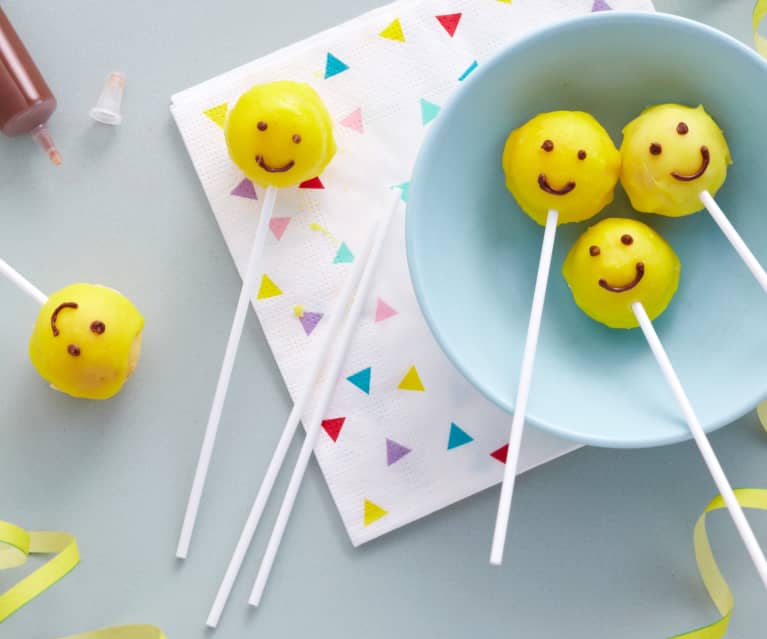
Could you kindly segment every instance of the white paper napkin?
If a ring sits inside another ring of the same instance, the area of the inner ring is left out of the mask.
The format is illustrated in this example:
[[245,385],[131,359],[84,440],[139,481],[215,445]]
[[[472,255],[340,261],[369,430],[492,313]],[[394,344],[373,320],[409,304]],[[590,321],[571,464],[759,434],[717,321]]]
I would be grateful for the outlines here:
[[[253,84],[285,78],[307,82],[318,90],[337,124],[338,154],[325,173],[305,186],[280,191],[263,264],[264,276],[254,307],[292,397],[304,382],[304,373],[328,322],[325,318],[373,219],[387,205],[389,189],[398,189],[406,201],[408,180],[421,141],[445,101],[467,76],[499,49],[533,29],[579,14],[614,9],[654,10],[648,0],[419,0],[394,3],[173,96],[171,109],[225,239],[241,275],[257,223],[262,191],[246,180],[228,158],[221,128],[227,105]],[[358,545],[500,482],[510,419],[458,374],[438,347],[421,314],[410,283],[404,247],[404,218],[400,218],[393,227],[321,434],[315,453],[353,544]],[[521,472],[572,450],[574,445],[530,428],[526,433],[519,466]],[[275,444],[281,424],[273,424]]]

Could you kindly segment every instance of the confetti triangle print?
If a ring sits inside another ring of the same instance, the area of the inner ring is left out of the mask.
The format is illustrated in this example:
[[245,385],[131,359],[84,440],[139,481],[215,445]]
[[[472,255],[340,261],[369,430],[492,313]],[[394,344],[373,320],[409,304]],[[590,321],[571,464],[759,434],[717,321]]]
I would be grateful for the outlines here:
[[351,129],[360,133],[364,133],[361,107],[359,107],[353,111],[339,121],[340,124],[345,127]]
[[324,315],[321,313],[304,311],[299,317],[299,319],[306,334],[308,336],[312,333]]
[[339,418],[327,419],[321,422],[322,427],[333,442],[337,442],[339,436],[346,419],[344,416]]
[[446,449],[450,450],[459,447],[474,441],[474,438],[467,433],[456,424],[451,422],[448,444]]
[[463,81],[478,67],[478,63],[475,59],[468,68],[459,76],[458,80]]
[[364,526],[368,526],[388,514],[388,511],[365,498],[364,503]]
[[333,262],[334,264],[343,263],[350,263],[354,261],[354,256],[346,244],[342,242],[334,258]]
[[406,203],[408,199],[408,195],[410,183],[408,182],[404,182],[397,185],[392,186],[391,188],[401,189],[402,193],[401,200]]
[[257,296],[257,300],[265,299],[282,295],[281,289],[265,274],[262,277],[261,284]]
[[204,111],[204,115],[206,116],[221,128],[223,128],[228,110],[228,103],[222,103]]
[[431,102],[421,98],[420,102],[421,108],[422,124],[425,125],[432,121],[438,114],[441,107]]
[[349,66],[328,51],[326,59],[325,73],[324,78],[327,79],[343,72],[349,69]]
[[592,8],[592,12],[607,11],[612,10],[612,7],[604,0],[594,0]]
[[324,185],[318,176],[305,181],[299,184],[299,188],[306,189],[325,189]]
[[407,373],[398,386],[398,389],[413,391],[425,391],[425,390],[415,366],[412,366]]
[[277,240],[281,240],[287,228],[290,223],[291,219],[290,217],[275,217],[271,219],[270,218],[269,227],[272,233]]
[[502,3],[511,4],[512,2],[512,0],[497,0],[497,1]]
[[369,367],[345,378],[351,383],[367,394],[370,395],[371,372],[371,368]]
[[411,452],[411,449],[390,439],[386,438],[387,460],[387,466],[391,466],[398,461]]
[[235,186],[230,193],[231,195],[248,199],[256,200],[258,199],[254,184],[247,178],[245,178]]
[[490,453],[490,456],[502,463],[505,464],[507,459],[509,445],[505,444],[500,448]]
[[374,322],[378,323],[398,314],[399,313],[379,297],[377,303]]
[[405,43],[406,40],[399,18],[395,18],[379,35],[384,38]]
[[440,23],[449,35],[451,37],[453,37],[462,15],[461,13],[455,13],[453,14],[439,15],[435,17]]

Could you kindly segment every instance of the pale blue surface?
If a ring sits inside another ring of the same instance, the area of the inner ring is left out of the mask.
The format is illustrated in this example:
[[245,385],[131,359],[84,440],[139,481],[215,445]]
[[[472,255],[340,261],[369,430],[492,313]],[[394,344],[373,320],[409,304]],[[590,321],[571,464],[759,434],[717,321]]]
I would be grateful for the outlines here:
[[[715,613],[698,579],[691,548],[692,525],[715,491],[692,443],[635,451],[584,449],[522,477],[517,486],[505,567],[499,570],[486,564],[498,493],[495,488],[357,550],[352,548],[316,464],[310,466],[261,610],[254,614],[245,605],[269,531],[267,525],[257,535],[218,632],[207,633],[203,622],[290,405],[253,314],[248,318],[190,559],[181,566],[172,557],[240,282],[168,110],[170,94],[379,5],[378,0],[287,0],[277,3],[230,0],[220,3],[8,0],[3,2],[61,100],[51,126],[66,161],[55,171],[29,140],[0,140],[0,253],[47,291],[83,278],[96,278],[126,291],[147,317],[146,349],[136,376],[117,399],[106,404],[75,402],[47,390],[26,361],[26,343],[35,313],[34,304],[0,283],[0,517],[29,527],[67,530],[78,535],[84,562],[60,584],[0,626],[1,639],[55,639],[74,632],[116,623],[149,622],[161,625],[171,639],[317,638],[322,639],[464,639],[475,636],[485,639],[660,639],[714,619]],[[712,517],[713,544],[737,597],[731,639],[757,639],[767,626],[765,594],[725,512]],[[734,485],[767,486],[767,438],[751,415],[712,435],[712,442]],[[747,40],[751,0],[658,0],[658,7],[709,21]],[[128,75],[124,125],[117,130],[94,127],[87,117],[109,69],[123,69]],[[758,537],[767,541],[767,514],[751,516]],[[273,523],[278,504],[271,502],[263,521]],[[0,590],[20,573],[0,574]]]
[[[500,159],[507,134],[538,113],[560,109],[583,110],[594,114],[619,144],[622,128],[648,105],[663,103],[704,104],[726,133],[735,161],[717,199],[756,255],[767,259],[767,219],[763,214],[767,183],[763,178],[767,125],[762,108],[767,102],[767,62],[739,42],[697,22],[671,16],[604,12],[558,25],[517,43],[477,69],[441,112],[421,150],[411,182],[408,203],[408,253],[415,289],[431,327],[452,360],[486,395],[511,412],[513,408],[543,230],[524,215],[506,188]],[[668,310],[654,323],[705,429],[727,425],[750,410],[767,395],[767,341],[764,329],[767,298],[707,213],[678,219],[635,214],[619,185],[614,202],[588,223],[559,226],[527,415],[528,422],[577,441],[602,446],[630,447],[664,444],[688,438],[689,433],[640,330],[618,332],[593,321],[576,307],[560,270],[566,254],[587,225],[605,217],[636,217],[655,227],[673,246],[683,263],[679,290]]]

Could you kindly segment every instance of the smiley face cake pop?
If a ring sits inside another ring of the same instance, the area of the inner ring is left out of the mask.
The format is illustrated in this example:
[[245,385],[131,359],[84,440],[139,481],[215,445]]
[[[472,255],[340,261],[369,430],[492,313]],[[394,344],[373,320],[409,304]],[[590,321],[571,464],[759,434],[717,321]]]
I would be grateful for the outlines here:
[[579,222],[594,216],[612,201],[614,189],[620,174],[620,155],[609,135],[594,117],[587,113],[572,111],[558,111],[540,114],[512,132],[506,141],[502,161],[507,187],[525,213],[539,224],[544,225],[549,209],[556,209],[559,213],[558,223]]
[[639,211],[677,217],[691,214],[704,209],[699,194],[706,189],[713,197],[725,181],[728,165],[732,163],[729,148],[720,128],[701,106],[694,108],[677,104],[664,104],[648,108],[623,129],[624,138],[621,147],[622,163],[621,182],[634,208]]
[[138,363],[144,319],[132,303],[119,292],[103,286],[88,284],[73,284],[50,295],[40,311],[29,344],[30,357],[39,374],[58,390],[75,397],[91,399],[108,399],[119,391]]
[[261,186],[289,187],[318,176],[332,159],[336,151],[331,117],[316,91],[306,84],[289,81],[278,81],[254,86],[242,95],[227,115],[224,130],[230,157],[249,179]]
[[569,251],[563,266],[563,275],[570,288],[576,303],[589,317],[610,327],[627,329],[639,326],[631,307],[632,302],[641,301],[650,319],[654,319],[666,309],[678,287],[680,272],[680,261],[671,247],[658,233],[642,222],[621,218],[606,218],[584,232]]

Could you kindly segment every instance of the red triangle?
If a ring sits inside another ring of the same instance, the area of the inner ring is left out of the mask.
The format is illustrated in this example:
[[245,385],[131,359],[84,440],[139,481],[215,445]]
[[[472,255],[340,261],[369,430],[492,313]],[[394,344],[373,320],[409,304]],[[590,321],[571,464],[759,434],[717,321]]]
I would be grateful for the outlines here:
[[325,188],[319,177],[314,178],[310,179],[299,184],[299,188],[310,189],[323,189]]
[[448,33],[450,37],[453,37],[459,22],[462,16],[462,13],[455,13],[453,14],[449,14],[436,16],[436,18],[441,24]]
[[506,463],[507,459],[509,445],[505,443],[505,445],[489,454],[491,457],[504,464]]
[[331,439],[336,442],[339,436],[345,421],[346,417],[341,417],[339,418],[327,419],[322,421],[321,425]]

